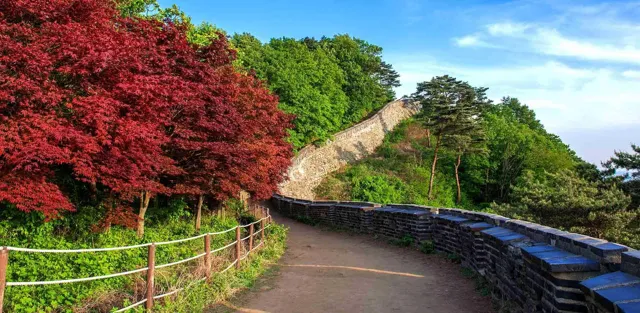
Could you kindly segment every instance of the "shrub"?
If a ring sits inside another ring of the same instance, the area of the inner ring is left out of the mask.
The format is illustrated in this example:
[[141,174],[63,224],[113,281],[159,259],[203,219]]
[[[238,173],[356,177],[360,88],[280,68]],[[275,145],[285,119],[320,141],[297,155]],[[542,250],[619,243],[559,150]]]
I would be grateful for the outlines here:
[[[162,218],[155,218],[149,221],[148,228],[142,240],[137,238],[134,231],[116,226],[107,232],[99,233],[75,227],[70,219],[62,219],[43,224],[43,213],[33,212],[28,214],[18,213],[14,210],[0,210],[0,239],[3,245],[47,249],[72,249],[121,246],[178,239],[196,235],[192,219],[179,215],[178,211],[171,211],[177,214]],[[145,267],[147,260],[147,250],[142,248],[119,251],[72,254],[51,254],[31,253],[12,251],[10,255],[7,281],[35,281],[68,279],[104,275]],[[121,305],[121,299],[131,297],[130,293],[122,290],[134,291],[137,282],[142,281],[143,275],[131,275],[90,282],[42,286],[8,287],[5,296],[5,310],[12,312],[72,312],[74,308],[108,294],[116,294],[117,306]],[[156,253],[156,264],[163,264],[190,257],[202,252],[202,239],[176,244],[159,246]],[[218,219],[211,216],[203,216],[202,232],[212,232],[227,229],[238,224],[234,219]],[[233,232],[212,237],[212,247],[219,247],[235,239]],[[87,219],[94,215],[88,210],[83,212],[82,218],[73,219],[73,221]],[[171,276],[167,284],[170,284],[175,277]],[[174,273],[173,267],[169,272]]]

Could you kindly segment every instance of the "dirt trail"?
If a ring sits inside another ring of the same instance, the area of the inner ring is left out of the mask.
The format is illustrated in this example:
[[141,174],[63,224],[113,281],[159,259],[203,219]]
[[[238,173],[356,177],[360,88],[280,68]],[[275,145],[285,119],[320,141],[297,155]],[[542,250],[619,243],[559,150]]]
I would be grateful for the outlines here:
[[[475,289],[473,281],[462,277],[459,265],[453,264],[441,257],[391,245],[367,235],[356,235],[343,232],[330,231],[300,223],[274,214],[276,221],[290,227],[288,250],[280,262],[279,273],[263,280],[257,287],[226,304],[227,311],[260,313],[269,312],[273,313],[300,312],[308,313],[343,312],[349,313],[370,312],[456,312],[485,313],[493,312],[490,301],[487,297],[481,297]],[[219,306],[211,312],[221,312]]]

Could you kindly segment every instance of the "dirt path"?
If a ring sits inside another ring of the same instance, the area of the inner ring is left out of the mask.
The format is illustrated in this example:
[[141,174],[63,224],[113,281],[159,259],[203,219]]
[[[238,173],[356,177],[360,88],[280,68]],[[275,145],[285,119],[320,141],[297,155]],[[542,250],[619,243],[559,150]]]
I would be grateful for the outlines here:
[[[300,312],[310,313],[341,312],[351,313],[366,312],[463,312],[478,313],[493,312],[490,301],[487,297],[481,297],[475,289],[473,281],[462,277],[459,266],[435,255],[426,255],[418,251],[394,246],[366,235],[356,235],[343,232],[336,232],[306,225],[274,214],[276,221],[290,227],[288,250],[280,262],[279,272],[261,280],[256,287],[226,304],[226,311],[261,313]],[[211,312],[222,312],[220,306]]]

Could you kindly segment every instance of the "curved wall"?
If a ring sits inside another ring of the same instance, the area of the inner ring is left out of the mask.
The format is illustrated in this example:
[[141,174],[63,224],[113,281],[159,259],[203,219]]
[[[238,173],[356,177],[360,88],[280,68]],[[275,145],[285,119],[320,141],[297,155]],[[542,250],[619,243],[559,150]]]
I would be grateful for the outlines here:
[[274,195],[271,200],[274,208],[285,215],[398,239],[410,236],[418,243],[432,241],[436,250],[459,256],[463,266],[473,269],[490,283],[494,300],[507,312],[584,312],[597,313],[640,312],[640,252],[621,245],[582,235],[563,231],[537,224],[503,217],[499,215],[455,209],[449,209],[412,205],[383,205],[361,202],[327,201],[312,201]]
[[327,174],[337,170],[347,164],[363,158],[371,154],[383,141],[386,133],[390,132],[398,124],[403,120],[414,115],[418,112],[418,107],[405,100],[397,100],[387,104],[374,115],[368,119],[354,126],[336,134],[333,139],[320,147],[312,145],[303,148],[293,160],[288,172],[288,180],[279,185],[280,193],[288,196],[309,199],[315,199],[313,190]]

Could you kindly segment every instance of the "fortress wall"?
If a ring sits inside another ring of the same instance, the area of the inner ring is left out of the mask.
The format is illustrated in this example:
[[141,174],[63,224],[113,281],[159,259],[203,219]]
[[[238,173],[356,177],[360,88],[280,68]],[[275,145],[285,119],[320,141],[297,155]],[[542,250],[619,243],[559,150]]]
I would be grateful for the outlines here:
[[618,244],[533,223],[506,218],[499,215],[455,209],[438,208],[414,205],[383,205],[361,202],[303,200],[274,194],[271,200],[274,208],[286,216],[395,239],[411,239],[418,245],[431,242],[437,251],[446,253],[486,279],[491,287],[491,297],[507,312],[584,312],[597,313],[640,312],[640,252]]
[[287,196],[308,199],[315,199],[313,189],[318,185],[326,175],[339,169],[345,165],[361,159],[373,153],[378,146],[383,142],[385,135],[403,120],[412,116],[418,112],[418,108],[405,100],[397,100],[387,104],[370,118],[354,126],[336,134],[333,138],[322,146],[318,147],[311,145],[302,149],[293,160],[288,172],[288,180],[279,185],[280,193]]

